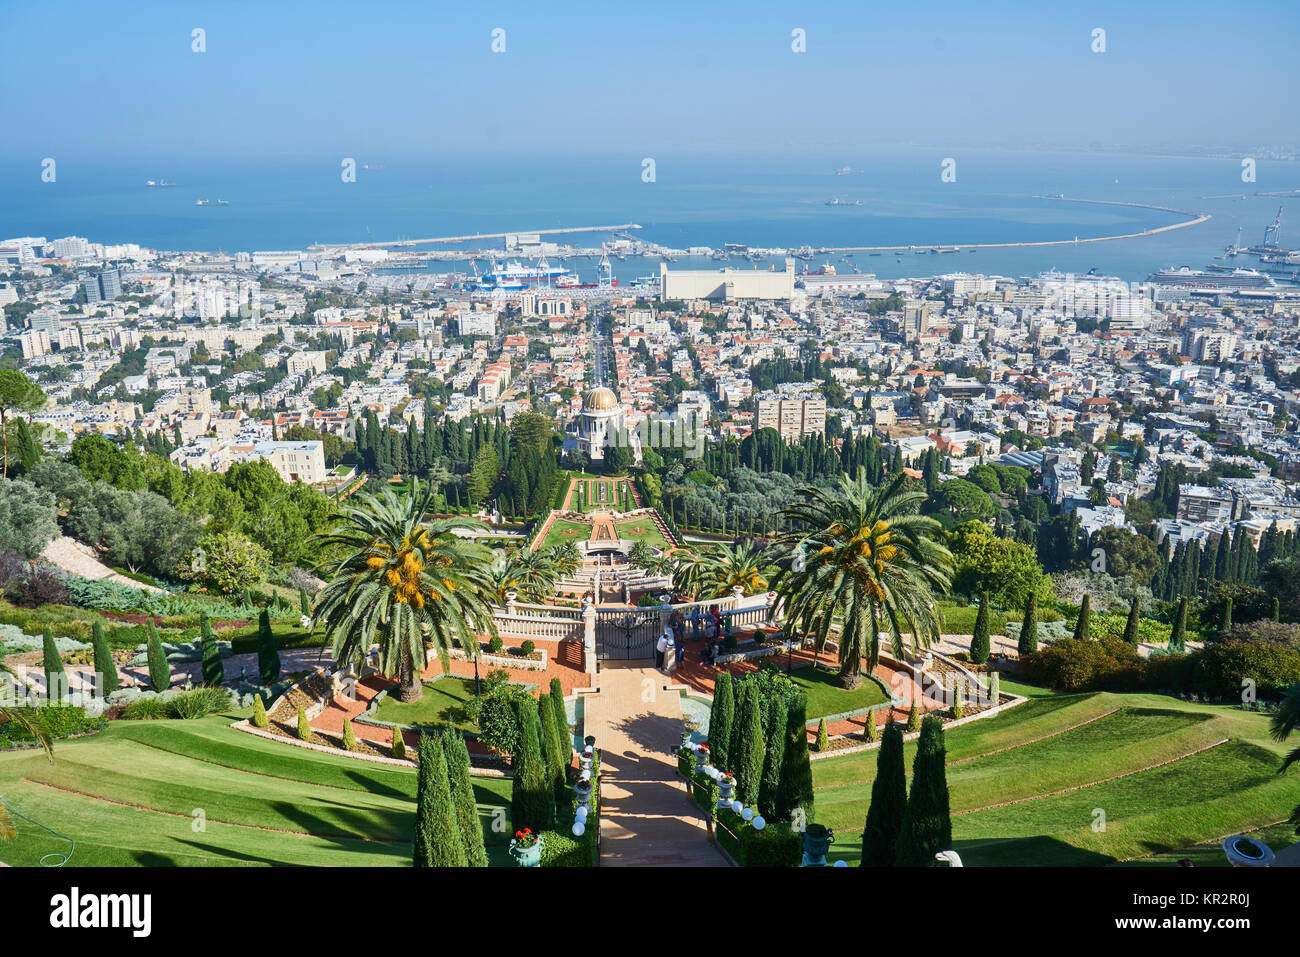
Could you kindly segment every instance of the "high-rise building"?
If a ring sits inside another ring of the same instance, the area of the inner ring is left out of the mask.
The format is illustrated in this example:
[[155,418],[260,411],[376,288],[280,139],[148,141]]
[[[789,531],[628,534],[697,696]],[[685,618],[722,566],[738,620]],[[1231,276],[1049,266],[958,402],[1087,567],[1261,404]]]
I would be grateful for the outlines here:
[[81,282],[88,303],[116,300],[122,293],[120,271],[114,268],[104,270],[100,274],[82,277]]
[[755,430],[766,428],[776,429],[786,441],[796,441],[804,435],[822,433],[825,429],[826,402],[824,397],[810,393],[797,394],[778,392],[769,392],[758,396],[755,418]]

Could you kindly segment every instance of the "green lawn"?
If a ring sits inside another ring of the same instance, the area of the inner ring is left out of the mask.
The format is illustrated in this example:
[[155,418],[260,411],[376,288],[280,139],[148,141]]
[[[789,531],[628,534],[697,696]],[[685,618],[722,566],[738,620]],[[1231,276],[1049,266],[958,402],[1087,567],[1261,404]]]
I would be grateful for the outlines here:
[[474,695],[474,680],[450,675],[445,675],[424,684],[424,694],[418,702],[403,703],[385,694],[372,717],[382,721],[399,723],[406,726],[423,728],[452,727],[462,731],[477,731],[476,725],[464,714],[465,705]]
[[649,516],[614,521],[616,531],[620,539],[629,540],[642,540],[652,546],[665,550],[668,546],[658,527]]
[[847,690],[839,686],[837,672],[809,666],[792,670],[790,678],[807,693],[807,716],[810,720],[827,715],[841,713],[880,704],[888,700],[889,696],[878,684],[868,678],[855,690]]
[[[115,722],[97,736],[57,742],[53,766],[38,751],[0,752],[0,792],[11,807],[76,841],[70,864],[84,866],[293,864],[342,866],[408,865],[414,816],[415,771],[383,766],[282,745],[229,729],[230,714],[195,721]],[[509,818],[509,779],[473,778],[492,864],[508,866],[507,834],[492,828],[492,811],[504,807]],[[16,866],[34,865],[42,854],[67,851],[68,843],[18,818],[18,838],[0,845],[0,860]]]
[[592,525],[563,520],[557,518],[548,530],[540,547],[547,548],[569,542],[583,543],[589,541],[592,531]]
[[[1154,694],[1060,694],[1005,681],[1003,690],[1028,696],[1031,700],[1000,715],[946,733],[954,845],[968,865],[1087,865],[1151,858],[1172,862],[1194,853],[1214,863],[1223,861],[1215,842],[1228,834],[1266,827],[1271,845],[1278,849],[1294,841],[1273,827],[1300,801],[1300,774],[1276,774],[1284,748],[1268,738],[1268,717],[1223,706],[1196,705]],[[856,864],[877,751],[813,762],[817,820],[832,827],[839,836],[831,855]],[[905,746],[905,760],[910,770],[916,746]]]

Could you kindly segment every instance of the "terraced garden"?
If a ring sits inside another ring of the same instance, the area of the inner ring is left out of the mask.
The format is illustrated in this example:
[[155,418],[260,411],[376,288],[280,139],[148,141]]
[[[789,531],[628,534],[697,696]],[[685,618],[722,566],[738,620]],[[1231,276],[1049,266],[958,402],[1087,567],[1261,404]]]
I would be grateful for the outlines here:
[[[97,736],[58,742],[53,766],[37,751],[0,753],[0,792],[9,806],[77,842],[69,864],[88,866],[127,865],[409,865],[416,776],[413,770],[380,766],[276,744],[229,728],[233,714],[194,721],[114,722]],[[509,865],[506,833],[490,827],[494,810],[504,807],[508,821],[510,786],[509,779],[473,778],[490,859],[494,865]],[[17,839],[0,847],[0,860],[16,866],[35,864],[44,853],[69,851],[67,842],[19,819]]]
[[[1300,798],[1300,777],[1276,774],[1283,748],[1268,739],[1268,717],[1223,706],[1194,705],[1158,695],[1061,695],[1006,683],[1004,689],[1031,696],[1030,701],[999,716],[953,730],[946,735],[954,845],[968,865],[1084,865],[1143,859],[1153,854],[1168,855],[1240,831],[1265,827],[1278,848],[1292,841],[1270,827],[1287,817]],[[816,818],[840,835],[831,857],[855,863],[875,769],[875,751],[815,762]],[[1199,848],[1202,864],[1227,863],[1213,848]],[[905,754],[909,768],[915,745],[908,743]]]

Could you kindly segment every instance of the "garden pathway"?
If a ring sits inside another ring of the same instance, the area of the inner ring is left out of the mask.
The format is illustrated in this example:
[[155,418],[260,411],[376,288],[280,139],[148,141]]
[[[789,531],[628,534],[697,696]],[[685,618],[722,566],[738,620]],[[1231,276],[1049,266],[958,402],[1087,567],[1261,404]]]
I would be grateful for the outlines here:
[[594,736],[601,753],[601,866],[727,866],[724,857],[709,841],[702,818],[677,776],[674,750],[680,742],[681,714],[678,690],[665,690],[672,679],[652,667],[638,662],[603,664],[596,681],[598,692],[584,697],[584,731]]

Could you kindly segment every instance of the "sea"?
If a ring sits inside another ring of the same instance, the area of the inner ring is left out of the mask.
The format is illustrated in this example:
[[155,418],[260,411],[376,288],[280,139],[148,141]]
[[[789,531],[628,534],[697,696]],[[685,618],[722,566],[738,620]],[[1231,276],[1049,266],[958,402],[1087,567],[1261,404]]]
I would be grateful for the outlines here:
[[[730,243],[759,247],[914,245],[921,247],[1079,239],[1157,228],[1187,217],[1154,209],[1083,204],[1037,197],[1051,196],[1161,206],[1212,217],[1198,225],[1139,238],[1075,245],[982,249],[942,255],[841,253],[817,255],[806,265],[893,278],[961,271],[1019,277],[1053,269],[1141,280],[1157,268],[1208,265],[1240,236],[1242,246],[1259,243],[1279,209],[1300,199],[1277,195],[1300,188],[1300,163],[1258,160],[1253,182],[1244,182],[1241,158],[1167,157],[1105,152],[947,151],[912,147],[833,156],[576,156],[568,159],[502,155],[425,159],[355,157],[355,182],[343,181],[343,158],[319,157],[234,162],[200,157],[168,161],[65,159],[56,165],[54,182],[42,182],[39,160],[0,159],[0,237],[77,235],[105,244],[129,243],[165,250],[243,251],[304,249],[315,243],[369,242],[636,223],[635,237],[681,249]],[[658,259],[633,257],[612,262],[620,280],[658,273]],[[573,233],[549,238],[592,247],[613,237],[608,233]],[[1282,244],[1300,246],[1300,226],[1283,214]],[[594,260],[564,262],[585,281],[595,280]],[[493,238],[447,248],[503,249],[502,240]],[[467,263],[439,262],[427,271],[444,272],[468,268]],[[678,267],[707,266],[708,259],[683,258]],[[166,180],[173,188],[146,188],[146,180]],[[1234,264],[1256,266],[1253,257],[1241,256]],[[200,198],[229,205],[197,206]],[[734,257],[731,267],[752,268]]]

